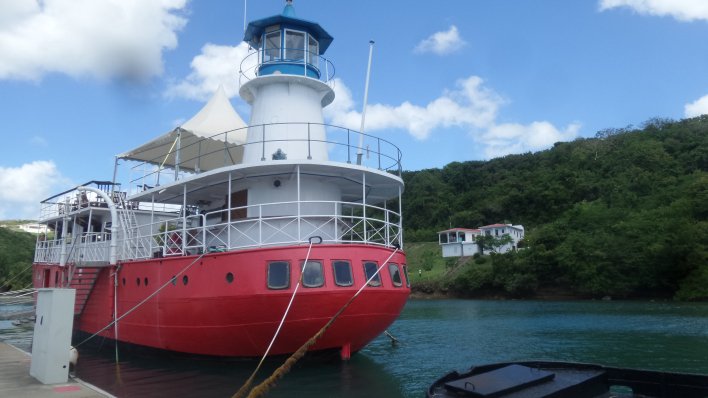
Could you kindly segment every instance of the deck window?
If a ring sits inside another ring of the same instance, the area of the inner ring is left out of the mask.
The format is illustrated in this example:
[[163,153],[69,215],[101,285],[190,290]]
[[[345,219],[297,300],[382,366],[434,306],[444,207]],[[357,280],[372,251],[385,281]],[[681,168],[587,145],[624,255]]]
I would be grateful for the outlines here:
[[263,59],[264,62],[279,60],[281,57],[280,53],[281,51],[281,41],[280,30],[268,33],[265,34],[264,54]]
[[405,279],[406,283],[406,287],[410,288],[410,280],[409,278],[407,266],[405,264],[402,266]]
[[290,281],[290,274],[289,263],[284,261],[275,261],[268,264],[268,288],[273,289],[285,289],[289,287]]
[[285,58],[289,60],[304,60],[305,42],[305,33],[303,32],[289,30],[285,30]]
[[393,285],[397,287],[401,287],[402,286],[402,282],[400,272],[398,265],[393,263],[389,263],[388,265]]
[[336,285],[341,286],[351,286],[353,283],[353,279],[351,265],[349,261],[333,261],[332,265],[333,267],[334,277]]
[[323,269],[322,262],[318,261],[311,261],[311,260],[307,262],[306,268],[304,262],[302,266],[303,273],[302,278],[303,286],[308,287],[321,287],[324,283]]
[[311,65],[318,66],[319,45],[318,41],[312,36],[308,34],[308,63],[313,64]]
[[368,261],[364,263],[364,269],[367,280],[374,276],[369,283],[369,286],[380,286],[381,282],[380,273],[376,273],[378,266],[376,262]]

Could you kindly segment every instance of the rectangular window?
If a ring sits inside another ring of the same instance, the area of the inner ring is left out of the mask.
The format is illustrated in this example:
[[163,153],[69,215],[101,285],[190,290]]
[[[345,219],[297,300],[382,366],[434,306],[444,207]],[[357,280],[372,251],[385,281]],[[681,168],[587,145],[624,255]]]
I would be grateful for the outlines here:
[[351,265],[348,261],[333,261],[332,265],[333,267],[334,277],[336,285],[341,286],[351,286],[353,283],[353,279]]
[[440,239],[440,243],[448,243],[448,239],[447,234],[441,234],[439,235]]
[[301,268],[303,272],[302,279],[303,286],[312,288],[315,287],[319,287],[323,286],[324,282],[323,269],[321,261],[316,261],[308,260],[306,268],[304,261]]
[[276,261],[268,263],[268,276],[267,274],[268,282],[268,288],[273,289],[285,289],[289,287],[290,283],[290,274],[289,263],[285,261]]
[[296,31],[286,30],[285,43],[285,58],[289,60],[304,60],[305,42],[305,33]]
[[319,54],[319,45],[316,39],[310,35],[308,35],[308,58],[309,58],[308,62],[316,67],[318,66]]
[[400,272],[398,265],[393,263],[389,263],[388,266],[392,281],[394,286],[398,287],[402,287],[402,282]]
[[280,51],[281,53],[281,40],[280,31],[276,31],[265,34],[264,55],[264,62],[266,62],[281,59]]
[[407,265],[404,264],[402,267],[406,282],[406,287],[410,288],[410,281],[407,268]]
[[376,274],[378,267],[376,262],[368,261],[364,263],[364,268],[366,279],[368,280],[374,275],[373,279],[369,282],[369,286],[380,286],[381,282],[380,273]]

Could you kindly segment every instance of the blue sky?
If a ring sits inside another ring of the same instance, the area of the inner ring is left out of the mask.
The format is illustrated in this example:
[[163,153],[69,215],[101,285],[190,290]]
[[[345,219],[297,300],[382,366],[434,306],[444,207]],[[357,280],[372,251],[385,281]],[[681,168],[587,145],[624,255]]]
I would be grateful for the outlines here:
[[[375,41],[366,131],[394,142],[403,150],[403,167],[409,170],[440,167],[452,161],[483,160],[509,154],[548,149],[554,142],[594,136],[599,129],[639,125],[653,117],[678,119],[708,113],[708,1],[700,0],[478,0],[451,0],[443,2],[294,0],[297,17],[319,22],[335,39],[325,56],[336,64],[336,101],[325,110],[326,121],[358,129],[363,98],[369,40]],[[247,50],[243,42],[244,1],[190,0],[7,0],[0,15],[0,112],[3,122],[0,150],[0,219],[37,217],[38,201],[60,190],[93,179],[111,179],[113,157],[175,127],[198,111],[220,83],[224,84],[235,108],[247,122],[250,108],[238,97],[237,67]],[[247,2],[248,20],[281,13],[283,0],[260,0]]]

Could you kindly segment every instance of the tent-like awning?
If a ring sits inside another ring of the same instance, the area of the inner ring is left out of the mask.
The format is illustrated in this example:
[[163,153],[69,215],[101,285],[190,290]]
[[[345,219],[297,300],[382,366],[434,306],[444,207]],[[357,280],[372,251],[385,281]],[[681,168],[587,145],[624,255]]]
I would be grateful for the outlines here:
[[214,95],[202,109],[188,121],[175,129],[117,157],[123,159],[139,161],[157,165],[161,168],[168,167],[195,172],[212,170],[223,166],[241,163],[243,155],[243,145],[246,141],[247,129],[245,123],[233,108],[221,85]]

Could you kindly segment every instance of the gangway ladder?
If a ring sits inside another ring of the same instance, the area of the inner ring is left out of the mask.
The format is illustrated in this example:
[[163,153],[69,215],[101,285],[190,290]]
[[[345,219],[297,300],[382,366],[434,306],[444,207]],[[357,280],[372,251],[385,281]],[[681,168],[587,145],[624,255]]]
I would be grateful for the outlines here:
[[75,316],[80,316],[85,308],[87,302],[90,296],[94,286],[103,267],[97,266],[83,266],[75,264],[71,266],[67,287],[70,288],[76,289],[76,295],[74,313]]
[[114,202],[117,198],[118,204],[118,210],[121,226],[123,233],[123,252],[122,257],[123,259],[132,258],[132,259],[149,257],[149,249],[145,244],[144,239],[140,236],[138,226],[137,219],[134,211],[130,209],[124,195],[115,195]]

